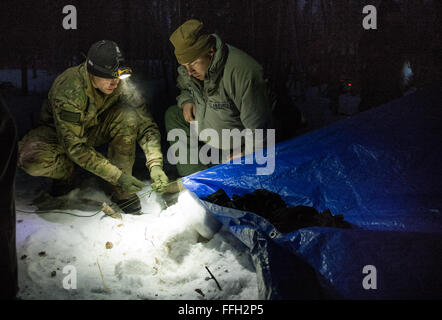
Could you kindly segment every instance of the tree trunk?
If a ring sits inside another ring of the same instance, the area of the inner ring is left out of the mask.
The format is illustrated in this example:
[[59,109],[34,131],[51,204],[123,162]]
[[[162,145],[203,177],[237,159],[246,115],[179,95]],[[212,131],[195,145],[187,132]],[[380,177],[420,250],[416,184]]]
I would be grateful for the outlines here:
[[0,299],[14,299],[18,291],[18,274],[17,263],[16,240],[16,223],[15,200],[15,176],[17,165],[17,130],[14,122],[0,95],[0,149],[2,153],[0,157],[0,189],[2,192],[0,199],[0,256]]
[[28,94],[28,83],[27,64],[27,60],[25,56],[22,56],[21,61],[21,86],[23,96]]
[[32,67],[32,78],[35,79],[36,79],[38,75],[37,72],[37,63],[35,58],[34,56]]

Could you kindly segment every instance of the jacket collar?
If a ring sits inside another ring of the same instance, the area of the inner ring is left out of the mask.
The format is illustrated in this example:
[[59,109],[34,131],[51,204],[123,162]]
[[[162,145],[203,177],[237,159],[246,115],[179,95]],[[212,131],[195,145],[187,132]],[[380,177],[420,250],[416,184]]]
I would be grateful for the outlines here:
[[222,75],[227,58],[228,54],[228,49],[225,43],[221,40],[219,36],[215,34],[211,34],[216,40],[216,50],[210,66],[204,81],[211,83],[217,83]]

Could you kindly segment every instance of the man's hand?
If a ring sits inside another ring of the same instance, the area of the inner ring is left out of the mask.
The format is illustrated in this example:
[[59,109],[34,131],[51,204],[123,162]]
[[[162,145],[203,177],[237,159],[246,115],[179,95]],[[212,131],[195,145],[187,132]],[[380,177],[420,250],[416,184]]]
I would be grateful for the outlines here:
[[196,113],[196,105],[193,103],[187,103],[183,105],[183,115],[185,120],[190,123],[190,122],[195,120],[194,117]]
[[163,193],[166,191],[166,187],[169,182],[168,178],[162,169],[161,166],[155,166],[151,168],[150,173],[151,178],[153,182],[151,186],[153,190],[159,193]]
[[142,190],[146,185],[142,182],[131,175],[125,174],[123,172],[118,180],[118,185],[122,188],[123,192],[130,194],[133,194]]

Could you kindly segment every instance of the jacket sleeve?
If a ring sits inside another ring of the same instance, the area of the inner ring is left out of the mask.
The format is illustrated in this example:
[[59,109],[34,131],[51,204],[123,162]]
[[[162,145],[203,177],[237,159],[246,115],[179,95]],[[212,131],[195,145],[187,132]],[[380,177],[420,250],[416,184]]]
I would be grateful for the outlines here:
[[177,85],[178,89],[179,87],[180,93],[176,99],[177,99],[177,103],[178,107],[182,109],[185,103],[194,103],[194,101],[191,93],[188,87],[185,83],[185,79],[183,75],[178,70]]
[[231,93],[233,91],[233,100],[240,113],[240,119],[245,128],[254,130],[255,129],[267,129],[271,123],[272,115],[270,98],[268,92],[268,88],[266,80],[264,79],[262,70],[240,70],[233,74]]
[[256,136],[255,129],[272,129],[273,123],[271,101],[266,80],[265,80],[261,69],[250,69],[246,70],[242,69],[232,73],[230,92],[234,94],[231,98],[240,112],[240,119],[245,129],[253,130],[247,135],[251,135],[253,139],[253,146],[248,146],[254,149],[244,150],[243,154],[247,154],[263,147],[267,139],[267,131],[262,135]]
[[150,171],[153,166],[163,166],[163,157],[161,149],[161,141],[160,132],[158,126],[155,122],[151,114],[147,110],[146,104],[144,103],[136,108],[137,115],[139,116],[140,122],[138,133],[137,140],[145,155],[146,159],[146,166]]
[[149,112],[144,98],[133,83],[125,82],[122,86],[123,93],[120,98],[120,102],[133,108],[136,112],[139,120],[138,125],[137,141],[144,153],[146,158],[146,166],[149,170],[154,166],[163,166],[163,157],[161,149],[161,138],[158,126]]
[[74,102],[64,98],[55,98],[53,101],[53,111],[54,121],[58,137],[59,143],[61,143],[70,159],[78,165],[88,171],[115,185],[122,173],[122,171],[94,149],[86,144],[88,138],[84,136],[84,113],[80,107]]

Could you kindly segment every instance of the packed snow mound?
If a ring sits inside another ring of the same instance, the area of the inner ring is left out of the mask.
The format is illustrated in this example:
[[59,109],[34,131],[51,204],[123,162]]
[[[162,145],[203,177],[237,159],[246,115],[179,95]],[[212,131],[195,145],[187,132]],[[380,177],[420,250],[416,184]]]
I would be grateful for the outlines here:
[[[17,212],[17,245],[19,264],[19,297],[23,299],[241,299],[258,299],[257,277],[248,249],[224,227],[207,239],[200,236],[202,214],[183,212],[183,208],[190,208],[188,191],[183,191],[176,203],[167,207],[162,196],[150,192],[150,186],[139,193],[150,195],[141,199],[143,215],[123,215],[121,220],[106,216],[103,212],[93,215],[100,208],[87,211],[78,210],[65,210],[74,214],[93,217],[77,217],[55,212],[41,214]],[[83,190],[77,189],[64,198],[67,202],[82,199],[88,204],[110,202],[103,192],[87,188]],[[24,206],[25,201],[18,199],[17,208]],[[221,288],[211,276],[206,268],[210,270]]]

